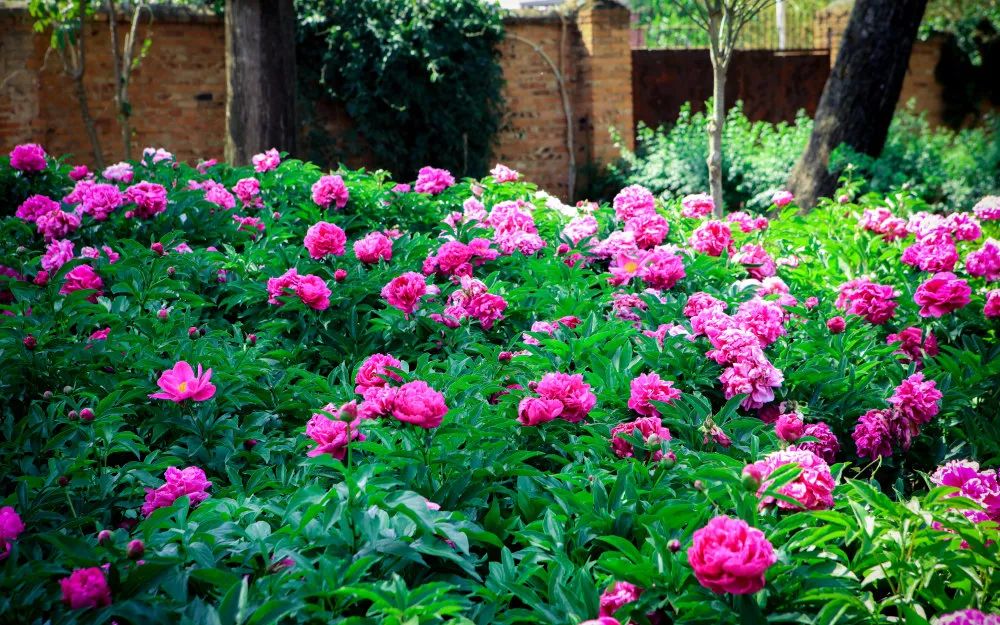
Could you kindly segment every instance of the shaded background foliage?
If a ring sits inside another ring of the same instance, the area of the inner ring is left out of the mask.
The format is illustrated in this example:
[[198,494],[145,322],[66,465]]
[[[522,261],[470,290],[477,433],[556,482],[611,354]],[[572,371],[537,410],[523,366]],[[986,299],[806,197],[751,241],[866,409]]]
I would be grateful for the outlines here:
[[299,42],[297,51],[302,95],[309,101],[326,96],[342,101],[364,145],[371,149],[379,164],[391,168],[399,177],[411,177],[423,164],[444,167],[460,175],[482,175],[488,167],[488,158],[502,118],[502,73],[497,61],[497,46],[504,33],[498,5],[480,0],[431,0],[420,2],[385,2],[381,0],[298,0]]

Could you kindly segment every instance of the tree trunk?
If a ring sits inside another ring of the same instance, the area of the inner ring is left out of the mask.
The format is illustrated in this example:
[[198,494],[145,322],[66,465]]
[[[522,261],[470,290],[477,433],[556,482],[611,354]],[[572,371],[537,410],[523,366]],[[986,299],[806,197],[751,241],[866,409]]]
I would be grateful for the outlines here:
[[[60,48],[65,72],[74,83],[74,88],[81,114],[82,120],[90,142],[96,168],[100,171],[104,169],[103,155],[94,120],[90,112],[88,100],[84,83],[84,75],[86,67],[85,42],[86,37],[85,26],[85,0],[78,0],[76,8],[78,15],[77,37],[76,50]],[[67,41],[65,46],[72,46],[73,42]]]
[[829,172],[830,153],[843,143],[858,151],[876,157],[882,150],[899,97],[913,45],[928,0],[856,0],[849,21],[836,62],[822,94],[808,146],[793,170],[788,183],[799,205],[811,209],[819,197],[831,195],[835,190],[840,172]]
[[723,213],[722,160],[722,132],[725,120],[725,92],[726,74],[729,57],[728,52],[724,50],[720,37],[721,33],[723,14],[719,11],[709,15],[710,54],[713,71],[713,107],[707,127],[709,148],[707,162],[710,191],[715,207],[715,215],[721,217]]
[[297,150],[295,114],[295,16],[293,0],[227,0],[225,8],[227,94],[227,133],[225,151],[226,160],[235,165],[244,165],[250,162],[252,155],[273,148],[293,153]]

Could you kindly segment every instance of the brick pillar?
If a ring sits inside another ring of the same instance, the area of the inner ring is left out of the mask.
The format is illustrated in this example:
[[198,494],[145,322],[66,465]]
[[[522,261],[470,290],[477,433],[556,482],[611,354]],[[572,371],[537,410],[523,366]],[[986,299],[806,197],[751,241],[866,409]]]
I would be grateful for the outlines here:
[[581,144],[578,149],[578,165],[594,164],[600,166],[615,160],[620,154],[613,143],[611,127],[619,134],[624,145],[630,148],[634,148],[634,135],[632,89],[632,63],[630,39],[630,12],[625,6],[610,0],[599,0],[589,4],[577,14],[576,20],[583,47],[580,63],[580,85],[576,95],[574,109],[579,125]]

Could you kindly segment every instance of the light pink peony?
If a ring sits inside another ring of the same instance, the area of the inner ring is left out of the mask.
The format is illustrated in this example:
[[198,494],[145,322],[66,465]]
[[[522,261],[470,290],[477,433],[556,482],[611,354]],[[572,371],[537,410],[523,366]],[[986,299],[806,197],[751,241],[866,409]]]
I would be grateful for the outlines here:
[[649,249],[661,244],[669,232],[669,224],[663,216],[654,212],[638,214],[625,222],[625,230],[633,232],[637,247],[644,249]]
[[588,238],[596,236],[598,229],[598,223],[595,217],[591,215],[583,215],[571,219],[562,232],[562,236],[570,241],[575,245]]
[[239,200],[243,203],[244,207],[261,207],[263,203],[260,197],[260,182],[254,177],[240,179],[234,186],[233,191]]
[[382,232],[372,232],[367,235],[353,244],[353,248],[356,256],[360,262],[367,264],[376,264],[380,259],[388,262],[392,257],[392,252],[393,244],[392,240]]
[[[621,423],[613,427],[610,434],[612,449],[617,456],[624,458],[634,456],[634,446],[622,436],[634,436],[638,434],[648,446],[657,448],[648,459],[659,462],[664,456],[663,451],[659,449],[660,443],[671,441],[671,435],[668,429],[662,425],[661,419],[657,416],[643,417],[630,422]],[[673,453],[668,451],[668,456],[673,457]]]
[[223,184],[211,180],[207,180],[200,186],[205,192],[204,197],[207,202],[214,204],[224,210],[230,210],[234,208],[236,204],[236,199]]
[[262,153],[254,155],[251,160],[256,172],[262,173],[276,169],[279,165],[281,161],[280,155],[277,149],[272,148]]
[[490,172],[495,182],[498,183],[515,182],[518,180],[519,176],[518,172],[502,164],[498,163]]
[[792,193],[786,190],[780,190],[773,194],[771,200],[772,204],[780,208],[785,207],[795,199]]
[[898,304],[895,300],[898,294],[891,286],[873,283],[865,277],[849,281],[839,287],[839,294],[834,306],[844,310],[848,313],[861,316],[874,325],[882,325],[895,316],[895,310]]
[[52,272],[57,271],[60,267],[74,258],[74,244],[68,240],[56,240],[51,242],[47,246],[46,251],[42,258],[41,263],[43,269],[48,272]]
[[940,615],[931,619],[931,625],[1000,625],[1000,614],[987,614],[975,609],[965,609]]
[[1000,521],[1000,486],[996,470],[981,470],[977,462],[965,460],[954,460],[939,467],[930,477],[931,482],[939,486],[947,486],[959,489],[957,493],[949,496],[962,496],[982,505],[982,510],[962,510],[963,514],[972,521],[977,522],[988,520]]
[[420,306],[420,299],[426,295],[437,293],[437,288],[427,284],[425,276],[415,272],[407,272],[391,280],[382,288],[381,294],[388,304],[404,312],[407,316],[414,313]]
[[620,221],[625,222],[638,216],[655,212],[655,198],[649,190],[639,185],[632,185],[622,189],[614,198],[613,205],[616,216]]
[[399,387],[394,396],[392,406],[392,416],[400,421],[418,426],[425,429],[436,428],[441,424],[443,417],[448,411],[443,394],[433,389],[424,381],[417,380],[406,383]]
[[342,177],[338,175],[325,175],[312,185],[312,199],[318,205],[324,208],[329,208],[332,203],[338,209],[344,208],[349,200],[350,193],[344,182]]
[[147,489],[145,501],[141,509],[143,515],[148,516],[157,509],[171,506],[179,497],[188,496],[192,508],[209,498],[207,491],[212,485],[201,468],[193,466],[182,469],[174,467],[168,467],[165,472],[165,484],[156,489]]
[[684,316],[691,318],[708,309],[713,308],[723,311],[727,308],[726,302],[720,300],[705,292],[697,292],[690,295],[687,300],[683,312]]
[[941,317],[969,304],[970,300],[971,289],[966,281],[958,278],[951,272],[942,272],[936,274],[918,287],[914,295],[914,301],[921,307],[919,313],[923,317]]
[[760,341],[763,347],[773,343],[781,336],[787,334],[784,326],[785,318],[785,313],[780,303],[769,301],[756,297],[741,303],[736,314],[733,319],[739,327],[747,330],[754,334]]
[[456,183],[455,179],[449,171],[441,169],[425,166],[419,170],[417,179],[414,186],[414,190],[418,193],[434,195],[439,194]]
[[80,290],[92,290],[97,291],[86,298],[93,303],[96,302],[98,297],[102,294],[103,281],[89,265],[79,265],[68,272],[64,278],[64,283],[60,290],[60,294],[68,294]]
[[1000,317],[1000,289],[995,289],[988,292],[987,294],[983,312],[985,317],[990,318],[995,318]]
[[202,367],[199,363],[196,373],[186,361],[178,361],[172,368],[162,372],[156,383],[163,391],[153,394],[149,394],[150,398],[169,400],[178,403],[188,399],[195,401],[205,401],[214,396],[216,387],[210,383],[212,369],[202,372]]
[[762,358],[758,360],[750,360],[735,362],[724,370],[719,379],[723,385],[724,395],[727,400],[739,394],[747,395],[740,405],[745,409],[758,408],[774,400],[774,388],[780,387],[784,379],[781,371],[773,366],[768,360]]
[[355,377],[355,393],[363,394],[369,388],[389,386],[391,380],[402,381],[401,376],[389,369],[405,369],[405,363],[388,354],[377,353],[368,357],[360,367]]
[[342,256],[345,251],[346,236],[344,232],[339,226],[325,221],[320,221],[309,228],[304,239],[304,245],[313,259],[320,259],[327,255]]
[[62,600],[70,609],[83,609],[109,606],[112,601],[110,590],[108,586],[104,571],[98,567],[75,569],[70,576],[59,580],[62,593]]
[[728,224],[715,220],[709,220],[697,228],[690,236],[689,243],[693,250],[712,256],[717,257],[721,255],[723,251],[733,252],[734,248],[731,230]]
[[82,192],[80,211],[98,221],[105,221],[114,210],[123,204],[124,198],[116,185],[100,183],[87,185]]
[[902,381],[888,401],[906,421],[917,426],[928,423],[941,410],[938,403],[944,395],[937,389],[935,380],[924,380],[924,374],[919,372],[911,375]]
[[681,258],[666,248],[658,247],[645,253],[640,263],[639,276],[648,287],[659,290],[668,290],[674,287],[686,274]]
[[971,275],[977,277],[982,277],[988,282],[1000,280],[1000,243],[993,239],[988,239],[980,249],[969,253],[966,257],[965,263],[967,272]]
[[1000,220],[1000,196],[985,196],[974,206],[973,210],[976,217],[983,221],[994,220]]
[[129,184],[131,183],[134,177],[134,172],[131,164],[124,162],[119,162],[105,168],[101,175],[107,180]]
[[738,254],[734,256],[734,260],[744,266],[751,278],[762,280],[767,277],[776,275],[776,266],[773,259],[762,246],[751,244],[745,244],[740,250]]
[[672,403],[682,395],[680,390],[673,388],[673,381],[663,380],[655,373],[639,375],[630,382],[630,397],[628,401],[628,407],[641,415],[648,417],[659,417],[659,410],[649,402],[656,401],[667,403]]
[[15,169],[25,173],[30,173],[43,171],[46,167],[46,154],[44,149],[38,144],[29,143],[25,144],[16,145],[10,153],[10,166]]
[[741,519],[733,519],[726,516],[716,516],[706,526],[694,532],[691,546],[687,552],[688,560],[699,583],[715,593],[748,594],[756,593],[765,586],[765,571],[778,560],[771,544],[760,530],[751,527]]
[[361,419],[356,416],[356,412],[352,415],[349,410],[339,409],[332,404],[328,404],[321,408],[322,412],[313,414],[306,427],[306,435],[316,443],[316,447],[307,452],[307,457],[313,457],[328,454],[341,461],[345,457],[348,444],[352,440],[365,441],[365,436],[358,431]]
[[[545,375],[536,385],[535,392],[539,398],[548,402],[556,401],[562,405],[561,409],[556,408],[552,403],[546,404],[547,408],[543,411],[546,415],[551,414],[567,421],[574,423],[585,419],[596,403],[596,397],[591,391],[591,386],[583,381],[583,376],[579,374],[568,374],[553,372]],[[535,406],[536,411],[541,411],[541,406]],[[533,425],[537,423],[525,423],[522,419],[524,425]],[[525,402],[521,401],[521,407],[525,407]]]
[[[744,473],[757,476],[762,480],[757,494],[761,499],[761,507],[776,504],[779,508],[794,510],[804,509],[811,510],[819,510],[831,508],[833,504],[832,492],[835,485],[830,469],[826,462],[813,452],[792,446],[787,449],[770,453],[763,459],[744,468]],[[799,505],[764,494],[770,487],[769,476],[779,467],[793,463],[797,464],[801,470],[800,475],[790,482],[778,488],[777,492],[796,501]]]
[[711,195],[702,193],[688,195],[683,198],[681,202],[682,206],[681,215],[687,218],[700,218],[711,214],[715,209],[714,201]]
[[8,506],[0,508],[0,562],[9,556],[12,544],[24,530],[25,526],[14,508]]

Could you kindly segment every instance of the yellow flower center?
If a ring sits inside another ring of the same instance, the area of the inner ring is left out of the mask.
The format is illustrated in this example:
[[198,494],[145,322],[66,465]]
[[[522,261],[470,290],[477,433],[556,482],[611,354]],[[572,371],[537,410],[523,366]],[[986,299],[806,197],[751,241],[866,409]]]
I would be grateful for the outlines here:
[[182,393],[186,392],[188,384],[185,380],[185,382],[181,382],[178,386],[178,390]]
[[625,270],[630,273],[636,272],[638,268],[637,262],[629,261],[624,266]]

